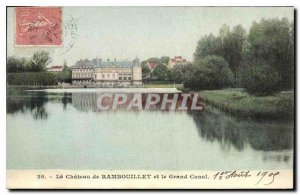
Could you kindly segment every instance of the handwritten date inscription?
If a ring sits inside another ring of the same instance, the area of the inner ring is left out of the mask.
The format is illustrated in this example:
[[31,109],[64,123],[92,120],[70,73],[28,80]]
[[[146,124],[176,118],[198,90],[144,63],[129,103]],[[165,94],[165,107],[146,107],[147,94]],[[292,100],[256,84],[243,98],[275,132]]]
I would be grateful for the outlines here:
[[47,45],[60,46],[62,43],[62,11],[60,7],[16,7],[16,45]]
[[259,171],[256,173],[254,173],[250,171],[220,171],[213,175],[213,179],[216,180],[226,180],[234,178],[239,178],[241,179],[251,177],[257,177],[257,182],[255,185],[261,184],[262,183],[264,185],[269,185],[273,183],[275,179],[276,176],[280,174],[279,173],[278,171],[273,172],[269,171]]

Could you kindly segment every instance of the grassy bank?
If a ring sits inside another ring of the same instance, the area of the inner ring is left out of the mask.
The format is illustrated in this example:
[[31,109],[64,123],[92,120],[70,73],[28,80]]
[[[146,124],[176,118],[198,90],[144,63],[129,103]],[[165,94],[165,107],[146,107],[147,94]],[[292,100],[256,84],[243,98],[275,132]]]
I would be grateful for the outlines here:
[[146,88],[176,88],[177,85],[171,84],[143,84],[143,87]]
[[271,119],[293,119],[294,115],[294,91],[287,91],[279,93],[273,96],[260,97],[252,96],[245,92],[241,90],[231,90],[206,90],[198,92],[204,101],[220,109],[235,115],[243,117]]

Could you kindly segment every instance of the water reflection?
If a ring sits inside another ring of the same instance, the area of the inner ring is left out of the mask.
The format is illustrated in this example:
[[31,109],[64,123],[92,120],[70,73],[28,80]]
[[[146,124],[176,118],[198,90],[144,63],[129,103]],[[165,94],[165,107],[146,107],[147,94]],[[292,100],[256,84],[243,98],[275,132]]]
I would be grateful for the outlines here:
[[72,94],[70,93],[64,93],[62,99],[61,97],[61,101],[63,105],[63,109],[66,110],[67,108],[67,104],[72,104]]
[[197,127],[200,136],[211,142],[216,141],[219,143],[222,150],[229,151],[233,147],[239,151],[243,150],[249,146],[255,150],[266,152],[275,151],[283,152],[274,154],[270,153],[266,153],[263,160],[268,161],[289,162],[291,156],[285,152],[293,149],[293,137],[294,125],[289,121],[259,121],[247,119],[237,118],[209,106],[206,106],[205,112],[189,112],[193,119]]
[[[147,103],[149,103],[149,93],[121,93],[126,96],[125,102],[117,105],[116,109],[121,110],[140,111],[138,110],[157,111],[183,111],[179,109],[184,107],[188,110],[194,109],[193,104],[194,97],[193,93],[185,102],[183,95],[180,93],[171,93],[167,94],[161,93],[154,94],[158,96],[157,97],[158,102],[152,105],[152,103],[147,109]],[[98,112],[115,110],[113,104],[119,94],[113,93],[108,94],[109,97],[103,98],[104,99],[98,98],[102,95],[108,95],[105,93],[72,93],[72,99],[74,107],[78,110],[83,111],[87,111],[91,110],[94,112]],[[196,106],[200,108],[203,104],[202,103],[202,99],[197,96],[195,98]],[[141,102],[140,107],[136,105],[137,106],[132,106],[133,101],[138,104],[137,97],[141,97]],[[177,101],[171,102],[167,102],[164,107],[163,99],[165,98],[169,100],[175,99]],[[100,109],[99,104],[100,104],[104,107],[108,107],[108,110]],[[172,103],[174,103],[174,107],[172,109]],[[118,101],[121,101],[121,97]]]
[[[259,121],[239,119],[228,115],[223,112],[211,107],[206,107],[204,111],[187,111],[187,113],[193,120],[201,139],[211,142],[218,142],[222,150],[227,151],[231,150],[233,148],[239,151],[242,151],[249,146],[255,150],[264,152],[293,150],[293,135],[294,127],[292,122],[278,121]],[[97,98],[100,95],[96,93],[71,93],[55,94],[47,93],[40,91],[42,92],[27,92],[20,95],[9,95],[7,98],[7,113],[11,114],[19,112],[22,113],[29,111],[34,119],[46,119],[51,116],[48,113],[45,105],[49,102],[54,103],[54,102],[62,104],[63,110],[67,110],[69,105],[72,105],[77,111],[84,112],[92,111],[93,112],[100,112],[97,106]],[[287,162],[291,160],[289,155],[284,152],[281,154],[266,153],[264,157],[264,161],[280,161]],[[161,103],[161,101],[151,109],[153,110],[159,110]],[[146,99],[144,93],[142,100],[144,106]],[[128,94],[129,99],[133,97],[134,94]],[[177,103],[180,104],[183,99],[179,99]],[[121,108],[127,106],[127,103],[119,107]]]
[[77,110],[82,111],[86,111],[93,110],[91,111],[96,112],[98,110],[97,107],[97,94],[95,93],[72,93],[72,101],[73,105]]
[[31,112],[34,119],[47,119],[48,115],[48,114],[44,106],[44,105],[48,100],[48,98],[45,92],[38,92],[35,94],[24,96],[24,94],[21,96],[8,96],[7,99],[7,113],[14,113],[19,112],[23,113],[28,110]]

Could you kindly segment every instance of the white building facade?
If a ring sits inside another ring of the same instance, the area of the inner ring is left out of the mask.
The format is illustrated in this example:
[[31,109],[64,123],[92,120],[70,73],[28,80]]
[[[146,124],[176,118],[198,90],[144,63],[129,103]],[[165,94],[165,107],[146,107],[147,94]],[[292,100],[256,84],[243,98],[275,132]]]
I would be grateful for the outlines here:
[[108,62],[97,61],[93,60],[94,61],[80,61],[75,64],[72,68],[72,85],[83,86],[108,87],[114,87],[136,85],[142,85],[142,70],[138,60],[131,62],[126,61],[120,62],[115,61],[113,62],[106,61]]
[[50,68],[46,68],[46,71],[51,72],[62,72],[63,70],[63,66],[60,66],[56,65],[58,66],[51,66]]

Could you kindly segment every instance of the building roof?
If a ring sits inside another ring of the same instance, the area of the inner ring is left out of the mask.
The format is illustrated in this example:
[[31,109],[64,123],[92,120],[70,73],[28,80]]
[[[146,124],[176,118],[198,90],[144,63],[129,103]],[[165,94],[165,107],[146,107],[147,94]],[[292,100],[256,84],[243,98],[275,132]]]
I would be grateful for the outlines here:
[[62,66],[56,65],[52,66],[49,68],[62,68]]
[[93,67],[96,65],[91,61],[80,61],[82,60],[78,61],[77,60],[76,64],[71,67],[72,68],[82,68]]
[[113,61],[112,62],[108,61],[110,62],[99,62],[94,66],[99,67],[130,67],[139,66],[139,64],[134,62],[126,61],[118,61],[120,62],[116,61],[117,62]]
[[124,68],[128,67],[128,68],[136,66],[140,66],[140,63],[138,61],[134,60],[135,61],[108,61],[102,62],[104,61],[99,62],[93,61],[79,61],[71,68],[87,68],[106,67],[124,67]]
[[182,56],[175,56],[175,57],[170,59],[172,63],[173,62],[186,62],[186,59],[183,59]]
[[147,62],[148,67],[152,69],[157,67],[159,63],[157,62]]

